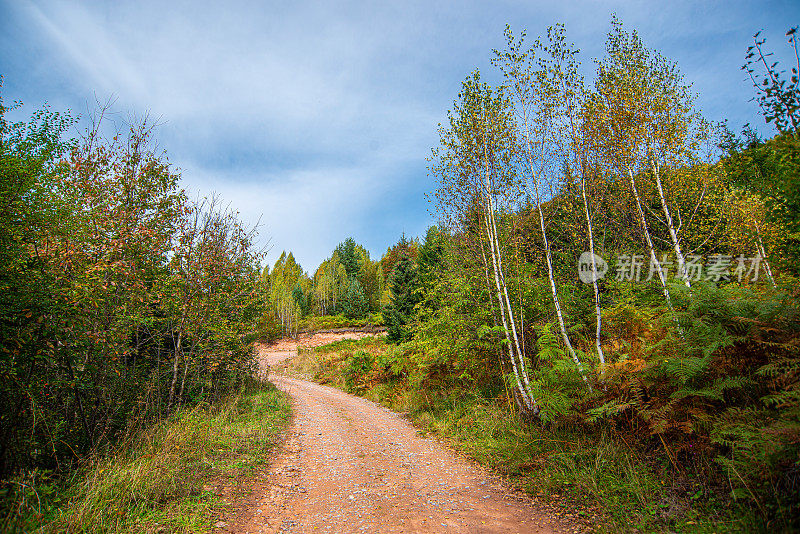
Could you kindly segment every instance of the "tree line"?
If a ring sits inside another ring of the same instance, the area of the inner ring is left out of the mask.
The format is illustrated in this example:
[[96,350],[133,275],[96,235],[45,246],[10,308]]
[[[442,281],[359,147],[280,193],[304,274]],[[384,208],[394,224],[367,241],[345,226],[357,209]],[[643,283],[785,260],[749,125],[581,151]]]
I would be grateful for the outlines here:
[[419,243],[402,236],[398,243],[388,248],[380,260],[371,260],[369,251],[350,237],[338,244],[330,256],[319,265],[311,276],[297,263],[292,253],[282,252],[271,268],[266,264],[261,273],[261,293],[267,310],[261,320],[260,331],[265,338],[269,339],[284,335],[296,335],[300,329],[311,329],[320,325],[338,326],[371,324],[380,325],[393,319],[385,313],[391,298],[390,288],[392,272],[403,257],[416,258]]
[[191,200],[180,187],[180,176],[163,152],[156,151],[153,125],[145,119],[117,131],[104,108],[88,119],[86,131],[72,139],[67,135],[78,122],[69,115],[44,108],[33,113],[28,123],[8,119],[21,104],[0,101],[0,423],[0,478],[4,497],[40,479],[66,473],[93,452],[103,452],[114,442],[182,407],[217,400],[247,379],[253,371],[252,343],[258,336],[255,325],[263,313],[259,276],[263,252],[255,243],[255,229],[247,228],[219,198]]

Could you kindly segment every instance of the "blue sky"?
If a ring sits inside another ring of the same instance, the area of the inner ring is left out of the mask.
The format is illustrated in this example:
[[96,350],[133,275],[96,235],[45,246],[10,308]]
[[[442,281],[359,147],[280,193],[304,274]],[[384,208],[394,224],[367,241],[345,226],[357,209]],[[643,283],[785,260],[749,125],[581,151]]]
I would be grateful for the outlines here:
[[784,31],[800,22],[800,1],[705,1],[416,2],[168,2],[73,2],[0,0],[0,72],[5,78],[3,99],[24,101],[26,115],[47,102],[55,109],[84,114],[96,99],[115,98],[119,118],[148,113],[160,119],[159,143],[182,173],[184,186],[193,196],[218,192],[251,223],[260,219],[262,239],[271,241],[270,263],[285,249],[292,250],[303,267],[311,273],[339,242],[351,235],[377,258],[403,233],[417,237],[434,221],[424,195],[436,185],[427,174],[425,159],[437,141],[436,128],[455,98],[462,80],[477,67],[487,80],[499,81],[489,63],[492,49],[503,46],[502,32],[506,22],[534,37],[556,22],[565,22],[569,37],[580,48],[587,78],[593,73],[592,58],[601,57],[611,14],[616,13],[628,28],[637,28],[646,44],[676,62],[699,95],[698,105],[710,120],[726,119],[736,131],[746,122],[762,126],[750,87],[739,68],[753,32],[763,28],[770,47],[786,55]]

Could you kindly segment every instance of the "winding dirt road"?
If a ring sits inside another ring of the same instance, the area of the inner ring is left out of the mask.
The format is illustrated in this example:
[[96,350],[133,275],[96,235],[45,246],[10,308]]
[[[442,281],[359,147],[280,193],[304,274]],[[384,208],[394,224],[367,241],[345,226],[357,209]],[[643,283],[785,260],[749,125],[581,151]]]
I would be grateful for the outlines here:
[[[230,532],[345,533],[447,532],[482,533],[543,533],[569,531],[556,525],[525,496],[509,489],[495,476],[456,455],[434,439],[421,437],[407,421],[384,407],[333,388],[282,376],[270,376],[270,380],[292,397],[295,416],[283,448],[270,467],[270,472],[238,519],[225,530]],[[262,362],[279,358],[274,354],[269,359],[262,352]]]

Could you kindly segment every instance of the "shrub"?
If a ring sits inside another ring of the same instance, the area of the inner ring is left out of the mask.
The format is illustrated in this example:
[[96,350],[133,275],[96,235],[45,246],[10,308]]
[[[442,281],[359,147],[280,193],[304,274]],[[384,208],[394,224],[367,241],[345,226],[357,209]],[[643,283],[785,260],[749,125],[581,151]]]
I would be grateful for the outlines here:
[[375,364],[375,359],[371,354],[362,350],[359,350],[347,357],[342,368],[342,374],[344,378],[347,389],[352,392],[362,393],[367,387],[368,380],[367,379]]

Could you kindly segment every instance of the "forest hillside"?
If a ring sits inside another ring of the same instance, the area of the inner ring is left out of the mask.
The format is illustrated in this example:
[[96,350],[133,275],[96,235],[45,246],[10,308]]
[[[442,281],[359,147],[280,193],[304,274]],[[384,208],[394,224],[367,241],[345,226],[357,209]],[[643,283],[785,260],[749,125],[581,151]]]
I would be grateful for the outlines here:
[[0,529],[45,532],[205,532],[225,526],[217,520],[265,464],[288,423],[291,408],[285,395],[257,375],[256,344],[322,330],[385,327],[386,337],[344,341],[300,351],[279,369],[382,402],[497,471],[533,496],[598,517],[598,530],[686,532],[792,531],[800,529],[800,71],[795,28],[785,34],[795,62],[782,71],[758,33],[742,62],[771,135],[765,139],[749,126],[739,133],[705,119],[679,67],[613,17],[605,46],[589,78],[564,25],[553,25],[537,40],[506,27],[504,47],[490,52],[492,75],[475,70],[464,79],[428,157],[431,208],[438,222],[422,236],[402,236],[379,257],[346,236],[312,272],[304,269],[289,250],[268,265],[257,235],[219,195],[192,200],[182,188],[179,173],[155,142],[156,130],[147,120],[116,129],[103,108],[83,120],[45,106],[20,123],[9,118],[21,105],[0,100]]

